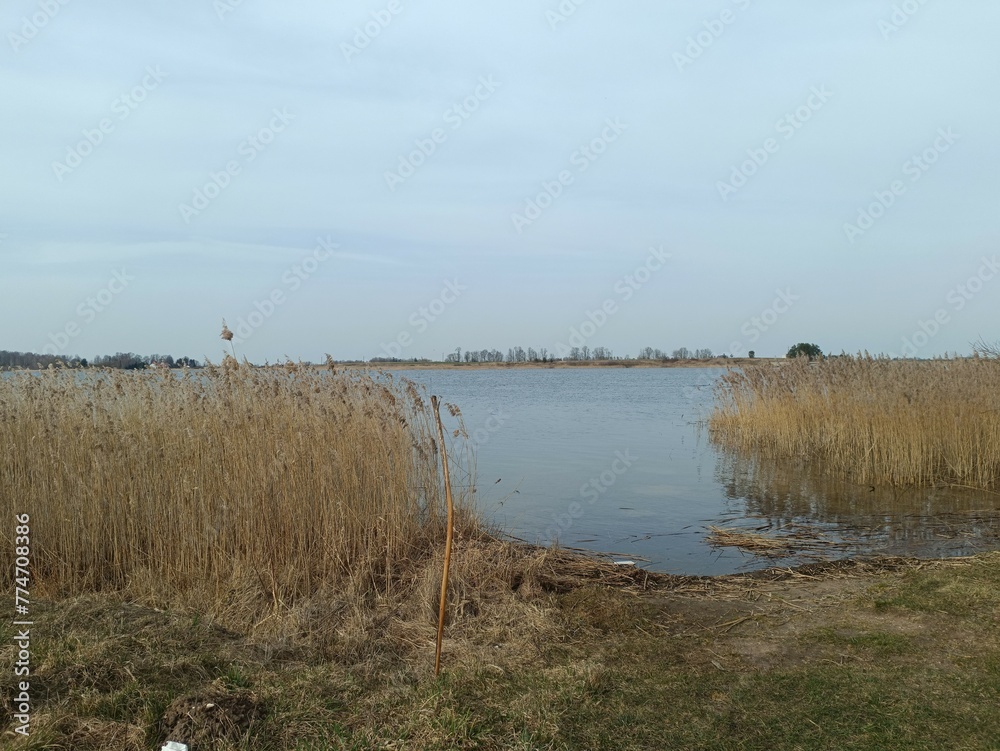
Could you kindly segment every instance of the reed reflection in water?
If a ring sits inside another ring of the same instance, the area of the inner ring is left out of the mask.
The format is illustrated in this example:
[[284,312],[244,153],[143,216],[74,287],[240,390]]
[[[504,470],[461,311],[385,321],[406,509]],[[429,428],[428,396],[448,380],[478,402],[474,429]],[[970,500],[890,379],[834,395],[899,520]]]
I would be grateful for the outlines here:
[[827,538],[844,544],[844,555],[870,554],[941,557],[973,554],[985,549],[995,549],[1000,541],[1000,495],[986,491],[952,487],[898,487],[862,485],[821,471],[815,466],[803,461],[780,460],[720,449],[714,475],[727,498],[738,503],[729,508],[742,518],[732,520],[740,529],[777,530],[799,524],[815,525]]

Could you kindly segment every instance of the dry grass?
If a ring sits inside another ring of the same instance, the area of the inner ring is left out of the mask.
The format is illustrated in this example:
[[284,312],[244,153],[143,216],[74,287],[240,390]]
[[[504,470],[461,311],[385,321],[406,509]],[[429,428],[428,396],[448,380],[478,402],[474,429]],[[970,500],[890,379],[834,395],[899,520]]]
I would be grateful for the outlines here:
[[[31,738],[12,739],[11,697],[17,694],[15,629],[7,619],[0,628],[0,746],[18,750],[137,751],[159,748],[167,738],[191,743],[192,751],[275,751],[397,749],[691,749],[952,749],[993,748],[1000,729],[1000,619],[1000,553],[947,563],[903,560],[847,561],[717,578],[653,576],[628,567],[588,564],[563,552],[511,545],[465,543],[455,561],[455,598],[468,601],[448,632],[448,668],[438,680],[431,677],[436,583],[419,573],[411,610],[390,611],[377,602],[362,611],[300,612],[300,626],[338,629],[332,652],[301,645],[265,645],[188,614],[165,612],[125,602],[112,592],[36,603],[32,685],[36,700]],[[523,575],[516,593],[499,580]],[[425,567],[440,576],[440,558]],[[622,583],[624,589],[583,582]]]
[[816,461],[829,471],[862,483],[878,485],[927,485],[943,483],[982,489],[995,489],[1000,481],[1000,361],[984,358],[900,361],[864,356],[833,358],[811,363],[802,358],[783,366],[753,365],[727,373],[718,384],[717,407],[709,422],[713,441],[738,452],[771,458]]
[[[252,368],[229,357],[220,365],[182,374],[110,371],[82,374],[64,369],[0,379],[0,510],[7,519],[20,512],[31,514],[34,586],[55,597],[108,589],[120,591],[147,603],[188,606],[243,630],[294,608],[315,594],[333,590],[363,598],[388,595],[443,543],[444,499],[433,418],[424,396],[413,383],[385,375],[298,367]],[[480,532],[465,496],[459,497],[458,534],[475,537]],[[6,549],[13,550],[13,526],[0,531]],[[461,485],[470,487],[466,464],[456,467]],[[10,590],[12,571],[6,566],[0,575],[4,587]]]

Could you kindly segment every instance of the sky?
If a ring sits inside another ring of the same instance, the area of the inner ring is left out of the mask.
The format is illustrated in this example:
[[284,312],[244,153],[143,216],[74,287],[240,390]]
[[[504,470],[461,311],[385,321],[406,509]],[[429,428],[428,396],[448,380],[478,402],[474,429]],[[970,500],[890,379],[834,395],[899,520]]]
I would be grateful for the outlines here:
[[463,349],[606,347],[623,356],[647,347],[780,357],[794,342],[815,342],[827,353],[867,351],[921,357],[970,352],[974,340],[1000,340],[1000,231],[998,223],[1000,4],[987,0],[839,0],[834,4],[785,0],[463,0],[266,3],[261,0],[9,0],[0,21],[0,282],[0,349],[91,356],[121,351],[222,359],[222,320],[236,333],[235,352],[253,361],[430,357]]

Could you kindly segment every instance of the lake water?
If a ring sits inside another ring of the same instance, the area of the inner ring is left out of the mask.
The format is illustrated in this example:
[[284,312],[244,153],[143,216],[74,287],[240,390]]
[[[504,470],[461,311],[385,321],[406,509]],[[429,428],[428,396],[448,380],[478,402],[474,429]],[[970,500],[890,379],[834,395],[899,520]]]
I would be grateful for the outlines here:
[[717,450],[711,442],[705,421],[713,408],[712,386],[725,370],[714,368],[627,368],[477,369],[461,370],[397,370],[392,372],[427,386],[430,393],[461,407],[466,427],[477,448],[478,502],[482,511],[512,537],[545,544],[557,538],[561,545],[614,554],[657,571],[688,574],[716,574],[804,562],[810,555],[770,559],[708,544],[709,526],[781,535],[805,525],[821,534],[823,554],[832,557],[869,553],[934,556],[968,554],[1000,546],[1000,497],[994,494],[935,489],[870,489],[824,475],[822,468],[753,460]]

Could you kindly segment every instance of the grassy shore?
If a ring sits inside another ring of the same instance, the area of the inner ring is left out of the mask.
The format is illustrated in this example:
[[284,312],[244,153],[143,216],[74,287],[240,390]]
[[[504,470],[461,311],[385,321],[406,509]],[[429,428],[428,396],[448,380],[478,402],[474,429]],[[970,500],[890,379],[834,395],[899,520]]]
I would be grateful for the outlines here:
[[12,627],[0,624],[4,743],[11,749],[151,749],[168,737],[191,742],[193,751],[212,748],[269,751],[337,749],[831,749],[994,749],[1000,727],[1000,553],[949,562],[875,561],[704,579],[652,575],[525,549],[464,544],[456,552],[456,561],[486,556],[520,578],[516,587],[467,592],[467,604],[449,626],[443,674],[433,679],[433,620],[374,602],[365,620],[336,609],[311,615],[310,625],[269,641],[234,632],[189,610],[160,610],[101,593],[37,603],[35,617],[32,736],[23,742],[11,738]]

